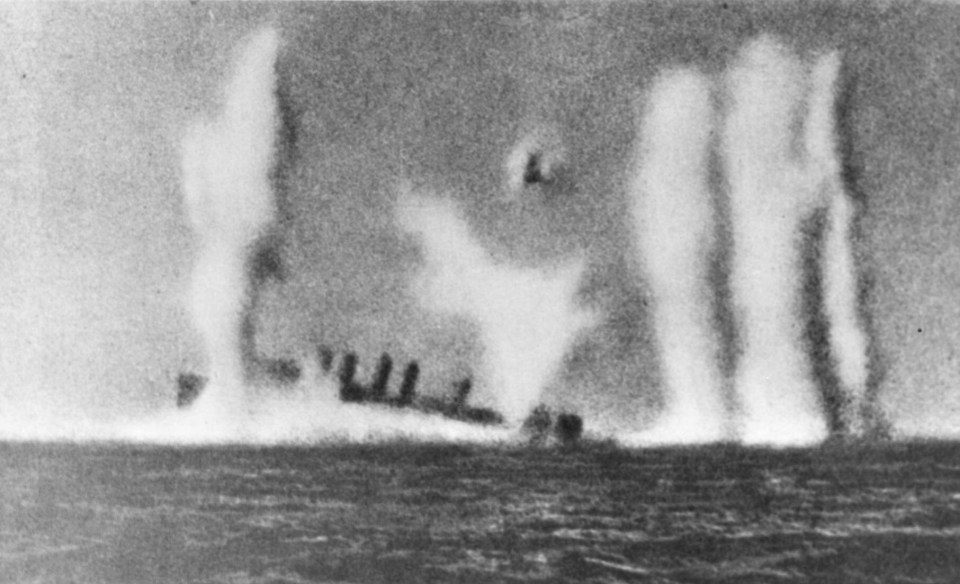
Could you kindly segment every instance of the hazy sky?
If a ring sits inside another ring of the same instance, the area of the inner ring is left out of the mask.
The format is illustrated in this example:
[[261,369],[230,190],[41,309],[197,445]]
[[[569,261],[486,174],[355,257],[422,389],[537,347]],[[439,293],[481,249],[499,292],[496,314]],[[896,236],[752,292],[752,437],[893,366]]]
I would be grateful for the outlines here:
[[[845,64],[850,158],[862,215],[856,249],[870,284],[867,304],[883,376],[880,398],[898,426],[909,431],[960,429],[960,302],[960,42],[960,9],[940,6],[794,8],[772,3],[759,8],[631,3],[580,6],[389,4],[230,5],[185,3],[0,7],[0,127],[3,212],[0,216],[0,407],[78,408],[97,413],[143,411],[172,402],[176,372],[200,366],[197,341],[183,304],[196,244],[184,213],[180,180],[180,140],[191,121],[215,112],[236,45],[264,23],[279,27],[283,43],[277,72],[297,131],[286,198],[288,281],[266,293],[261,344],[266,353],[296,355],[318,341],[357,352],[369,364],[385,349],[398,360],[420,358],[433,391],[474,367],[478,352],[475,330],[423,311],[409,293],[410,274],[422,263],[416,242],[394,225],[397,186],[403,181],[457,201],[485,246],[500,260],[523,265],[558,265],[580,253],[589,263],[579,301],[603,315],[602,322],[578,342],[548,398],[621,424],[646,416],[658,393],[644,284],[636,277],[623,179],[634,134],[633,101],[665,65],[695,65],[714,75],[723,70],[746,40],[763,31],[777,35],[800,52],[839,48]],[[503,160],[526,128],[545,124],[561,128],[570,172],[560,186],[543,196],[511,201],[504,188]]]

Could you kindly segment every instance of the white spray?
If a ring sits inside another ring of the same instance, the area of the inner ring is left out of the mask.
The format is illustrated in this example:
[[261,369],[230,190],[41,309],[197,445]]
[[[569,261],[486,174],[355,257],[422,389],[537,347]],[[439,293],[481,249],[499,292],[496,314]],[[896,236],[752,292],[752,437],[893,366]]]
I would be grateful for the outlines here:
[[749,444],[805,444],[819,442],[827,436],[827,426],[811,374],[811,364],[803,343],[804,326],[800,298],[802,281],[801,240],[800,226],[819,202],[819,174],[807,168],[802,161],[804,145],[796,140],[795,123],[800,117],[804,86],[803,72],[797,59],[767,36],[748,44],[728,75],[731,106],[723,127],[722,150],[730,192],[730,204],[734,244],[732,274],[732,287],[735,310],[740,320],[743,348],[734,382],[741,410],[740,439]]
[[867,339],[857,308],[858,298],[856,270],[851,241],[851,226],[854,212],[852,202],[845,191],[837,146],[837,132],[835,118],[836,85],[840,69],[840,59],[838,53],[830,53],[818,59],[812,67],[810,77],[810,91],[805,130],[806,149],[810,171],[820,173],[823,202],[827,207],[827,222],[823,244],[822,262],[824,295],[824,310],[828,321],[831,352],[845,398],[841,411],[841,415],[850,432],[855,435],[863,434],[863,412],[868,376]]
[[664,411],[655,427],[628,440],[643,443],[699,443],[716,441],[727,437],[725,406],[722,393],[723,376],[719,363],[719,340],[714,321],[712,294],[708,280],[710,254],[716,243],[716,222],[709,184],[709,153],[713,123],[710,82],[704,75],[692,70],[674,70],[663,73],[654,82],[638,126],[638,139],[628,187],[642,267],[652,293],[653,315],[664,382]]
[[222,407],[243,397],[241,392],[252,357],[250,342],[244,332],[245,320],[252,313],[257,292],[249,268],[253,247],[275,221],[276,205],[270,177],[274,163],[278,116],[275,94],[276,76],[274,68],[279,44],[278,32],[273,29],[265,29],[252,36],[240,52],[232,77],[226,87],[223,108],[216,120],[199,122],[190,128],[183,142],[183,177],[186,204],[193,227],[200,239],[199,259],[196,264],[189,303],[194,321],[202,336],[207,353],[210,380],[202,401]]
[[419,236],[423,246],[426,266],[419,280],[418,294],[426,307],[437,311],[466,317],[478,325],[484,349],[483,387],[490,393],[496,407],[512,425],[519,423],[539,401],[542,392],[556,373],[566,351],[579,331],[592,323],[594,316],[576,307],[575,297],[585,262],[577,260],[551,270],[497,265],[472,235],[465,221],[450,201],[402,194],[398,206],[398,222],[403,229]]

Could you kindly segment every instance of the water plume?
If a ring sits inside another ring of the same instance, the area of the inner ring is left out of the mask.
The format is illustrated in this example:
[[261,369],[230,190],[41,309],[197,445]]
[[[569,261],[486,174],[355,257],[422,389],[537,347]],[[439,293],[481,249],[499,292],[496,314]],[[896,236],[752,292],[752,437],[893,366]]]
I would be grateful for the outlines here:
[[209,383],[198,405],[204,402],[219,410],[244,397],[239,390],[249,378],[255,362],[251,325],[259,287],[265,276],[258,259],[265,256],[260,242],[276,221],[276,203],[270,176],[275,164],[278,123],[275,64],[279,45],[279,36],[276,30],[268,28],[253,35],[240,50],[231,78],[225,88],[222,110],[215,119],[197,122],[188,131],[182,145],[183,182],[186,205],[191,223],[200,241],[190,294],[189,304],[193,319],[202,337],[207,355]]
[[585,264],[581,258],[551,269],[523,268],[496,263],[470,232],[467,224],[451,201],[403,193],[398,204],[398,222],[402,229],[419,237],[425,258],[425,267],[415,288],[424,306],[439,312],[465,317],[479,327],[484,353],[482,387],[508,422],[514,426],[522,421],[537,404],[544,389],[557,372],[566,351],[578,333],[593,322],[593,315],[576,306],[576,295]]
[[714,297],[709,280],[710,260],[716,244],[716,220],[709,183],[709,163],[713,118],[710,81],[695,70],[681,69],[662,73],[654,82],[641,115],[628,189],[642,269],[650,288],[654,324],[664,388],[664,409],[654,427],[627,440],[642,443],[702,443],[727,438],[726,417],[718,335],[715,324]]
[[802,257],[800,227],[819,201],[819,175],[804,164],[803,145],[794,128],[801,119],[805,85],[803,71],[798,59],[769,37],[761,37],[746,46],[727,76],[730,103],[722,133],[722,153],[729,191],[734,249],[731,287],[743,345],[734,381],[740,412],[739,437],[747,444],[789,445],[816,443],[827,437],[827,428],[802,338],[804,321],[801,313]]
[[858,280],[852,245],[851,230],[854,214],[853,203],[845,189],[837,144],[838,140],[835,115],[836,87],[841,65],[839,54],[834,52],[820,57],[813,64],[810,74],[810,89],[805,126],[805,142],[808,167],[819,175],[822,192],[822,204],[826,206],[826,225],[823,244],[822,271],[824,311],[829,325],[828,335],[832,357],[843,395],[840,411],[841,420],[850,434],[859,435],[864,432],[864,412],[868,375],[867,337],[858,310]]

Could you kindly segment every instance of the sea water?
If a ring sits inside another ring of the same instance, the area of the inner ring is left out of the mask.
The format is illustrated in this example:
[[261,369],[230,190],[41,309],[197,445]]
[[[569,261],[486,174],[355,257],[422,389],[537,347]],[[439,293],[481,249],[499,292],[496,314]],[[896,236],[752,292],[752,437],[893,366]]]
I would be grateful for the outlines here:
[[629,450],[606,443],[585,443],[569,448],[397,442],[327,443],[311,446],[157,446],[116,443],[0,443],[0,582],[150,583],[195,582],[393,582],[957,582],[960,567],[960,444],[952,442],[827,445],[816,448],[771,450],[722,445],[700,447]]

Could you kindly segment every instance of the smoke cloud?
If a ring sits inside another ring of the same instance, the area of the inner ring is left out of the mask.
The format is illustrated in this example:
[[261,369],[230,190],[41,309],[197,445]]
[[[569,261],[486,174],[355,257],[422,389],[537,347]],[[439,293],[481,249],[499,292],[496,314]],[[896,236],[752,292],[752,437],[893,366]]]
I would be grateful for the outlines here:
[[439,312],[465,317],[479,327],[484,350],[483,389],[494,400],[494,405],[511,424],[518,424],[536,406],[544,389],[558,370],[564,355],[578,333],[594,321],[593,314],[576,307],[576,295],[584,265],[584,260],[576,260],[552,269],[522,268],[496,264],[470,232],[468,226],[451,202],[403,193],[398,205],[398,221],[402,229],[417,235],[422,243],[426,265],[417,285],[418,295],[425,306]]
[[804,165],[802,149],[794,129],[801,119],[805,85],[803,71],[798,60],[775,41],[763,36],[746,47],[728,74],[730,108],[722,130],[722,152],[729,188],[734,248],[733,253],[732,282],[735,310],[740,319],[743,350],[734,379],[741,412],[740,439],[749,444],[799,444],[820,442],[828,431],[802,338],[804,321],[801,312],[802,263],[800,226],[818,202],[819,175]]
[[261,278],[254,264],[258,261],[253,250],[275,221],[276,204],[270,177],[274,165],[278,123],[275,64],[279,43],[278,32],[273,29],[265,29],[252,36],[242,48],[227,86],[222,111],[216,119],[197,123],[189,129],[182,146],[185,201],[191,223],[200,240],[199,256],[195,267],[189,303],[193,319],[203,339],[207,353],[210,382],[201,400],[221,410],[230,396],[243,397],[241,390],[255,361],[251,325]]
[[713,119],[710,81],[697,71],[683,69],[663,73],[653,83],[638,128],[638,138],[628,188],[642,268],[651,291],[653,316],[664,386],[664,410],[654,428],[627,439],[631,442],[650,443],[703,443],[727,438],[725,403],[723,397],[723,377],[719,361],[719,340],[715,325],[714,294],[709,285],[710,254],[716,245],[716,221],[709,183],[709,160]]

